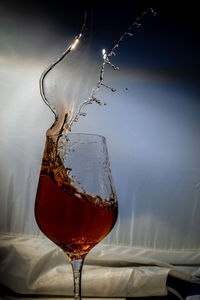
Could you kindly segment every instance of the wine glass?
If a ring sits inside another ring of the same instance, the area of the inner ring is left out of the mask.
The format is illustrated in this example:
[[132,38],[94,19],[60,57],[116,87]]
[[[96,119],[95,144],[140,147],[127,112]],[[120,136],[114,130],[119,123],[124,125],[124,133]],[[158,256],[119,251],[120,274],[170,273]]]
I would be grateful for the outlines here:
[[112,178],[109,162],[105,137],[99,135],[71,133],[67,134],[64,132],[57,135],[47,135],[45,149],[42,164],[35,204],[35,218],[40,229],[46,236],[60,247],[68,256],[72,266],[74,281],[74,296],[76,300],[81,299],[81,273],[84,260],[87,253],[111,231],[117,219],[118,211],[117,200]]

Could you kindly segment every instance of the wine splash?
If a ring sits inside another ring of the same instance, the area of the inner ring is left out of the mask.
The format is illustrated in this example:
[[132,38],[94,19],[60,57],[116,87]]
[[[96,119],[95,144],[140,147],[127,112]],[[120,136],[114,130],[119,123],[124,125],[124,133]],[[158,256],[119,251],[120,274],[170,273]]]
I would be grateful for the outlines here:
[[102,54],[103,62],[100,71],[99,78],[98,82],[91,92],[91,96],[87,99],[82,101],[77,110],[77,111],[70,110],[68,107],[63,109],[64,110],[60,113],[57,112],[55,107],[47,97],[44,88],[45,84],[45,80],[48,73],[57,65],[68,55],[73,51],[77,49],[87,31],[87,13],[85,13],[84,18],[83,24],[79,34],[75,37],[73,41],[69,46],[57,60],[48,66],[48,67],[42,74],[40,81],[40,91],[42,98],[47,105],[55,115],[55,122],[48,131],[48,135],[53,135],[61,133],[65,130],[67,132],[71,131],[71,128],[74,122],[77,122],[80,116],[86,116],[86,113],[82,111],[88,104],[92,104],[94,102],[100,105],[103,103],[98,99],[97,94],[101,87],[105,87],[115,93],[116,89],[111,87],[104,82],[104,76],[106,64],[115,70],[119,70],[119,67],[114,65],[111,61],[111,57],[116,55],[116,51],[119,47],[126,37],[134,37],[133,30],[141,27],[141,23],[144,17],[149,13],[150,13],[156,16],[156,12],[152,8],[148,8],[139,16],[136,19],[129,27],[120,37],[118,41],[115,43],[111,50],[107,53],[105,49],[102,50]]
[[[85,193],[84,189],[73,174],[73,170],[67,169],[64,165],[65,160],[69,152],[63,150],[63,146],[67,140],[69,144],[69,133],[74,122],[77,122],[80,116],[84,116],[87,114],[83,110],[86,106],[95,102],[100,105],[102,105],[102,103],[97,96],[98,91],[103,87],[115,93],[115,88],[111,87],[104,82],[104,75],[106,66],[110,67],[114,70],[119,70],[119,67],[115,65],[111,62],[111,58],[116,55],[117,50],[126,37],[133,37],[133,30],[138,28],[141,26],[141,22],[145,15],[149,13],[156,14],[152,8],[149,8],[141,14],[121,36],[108,53],[104,48],[102,51],[103,62],[100,71],[99,80],[94,88],[89,92],[90,96],[85,100],[81,100],[81,104],[76,109],[73,98],[71,107],[67,102],[62,108],[56,109],[55,105],[49,100],[45,92],[45,80],[47,76],[56,66],[62,62],[64,58],[77,50],[87,34],[87,14],[85,13],[82,27],[79,34],[77,35],[69,46],[57,60],[48,66],[48,67],[42,74],[40,81],[40,90],[42,98],[51,110],[55,116],[55,120],[53,124],[47,132],[47,140],[43,160],[42,168],[41,172],[50,167],[51,171],[46,172],[57,185],[63,182],[68,186],[73,186],[79,190],[79,192]],[[81,90],[81,96],[85,92]],[[72,83],[76,86],[76,81]],[[70,84],[68,87],[73,88]],[[98,200],[103,203],[102,199]]]

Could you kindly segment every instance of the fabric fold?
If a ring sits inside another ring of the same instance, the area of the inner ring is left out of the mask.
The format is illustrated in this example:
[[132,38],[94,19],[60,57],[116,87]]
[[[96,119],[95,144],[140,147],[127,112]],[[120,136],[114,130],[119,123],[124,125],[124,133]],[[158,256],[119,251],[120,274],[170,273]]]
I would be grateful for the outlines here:
[[[112,246],[108,246],[99,244],[88,254],[83,268],[82,285],[82,292],[84,297],[134,297],[157,296],[162,296],[167,294],[166,281],[169,274],[184,279],[189,280],[193,278],[194,269],[183,270],[166,262],[162,262],[151,257],[142,257],[136,250],[132,249],[132,256],[129,248]],[[1,259],[0,270],[0,279],[1,283],[16,292],[22,294],[52,295],[73,296],[73,279],[71,266],[65,253],[50,241],[46,238],[30,236],[31,235],[2,234],[0,240],[0,255]]]

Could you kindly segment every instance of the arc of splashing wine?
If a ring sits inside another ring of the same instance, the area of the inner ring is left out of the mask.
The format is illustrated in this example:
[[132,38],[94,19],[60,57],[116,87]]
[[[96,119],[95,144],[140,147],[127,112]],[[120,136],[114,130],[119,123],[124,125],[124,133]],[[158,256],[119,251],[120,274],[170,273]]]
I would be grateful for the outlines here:
[[[127,31],[123,33],[108,54],[107,54],[105,49],[102,50],[103,61],[99,77],[99,81],[96,86],[92,91],[91,97],[83,102],[80,106],[74,118],[73,117],[65,129],[68,114],[66,114],[61,127],[59,134],[61,134],[64,129],[71,131],[71,127],[74,122],[78,121],[80,116],[84,116],[87,114],[81,111],[86,105],[91,104],[95,102],[100,105],[102,104],[100,100],[96,98],[96,94],[102,86],[103,86],[109,89],[113,92],[117,91],[115,88],[111,87],[104,83],[104,79],[105,65],[109,65],[115,70],[119,70],[119,67],[111,63],[110,58],[113,56],[117,56],[115,52],[126,36],[132,37],[134,35],[131,31],[135,28],[139,28],[141,25],[141,21],[145,16],[149,12],[156,16],[156,12],[151,8],[149,8],[139,15],[136,19],[129,27]],[[69,54],[71,51],[75,49],[79,42],[86,28],[87,12],[85,12],[84,17],[84,21],[80,32],[78,36],[76,36],[73,42],[63,53],[58,59],[47,67],[42,74],[39,82],[40,86],[40,93],[44,102],[50,109],[54,113],[55,117],[55,122],[51,127],[52,129],[58,120],[58,115],[57,115],[55,107],[52,106],[48,100],[45,94],[44,87],[44,81],[47,74],[59,63],[63,60],[65,56]]]
[[[45,103],[50,109],[54,114],[55,116],[55,123],[58,119],[58,116],[55,107],[52,106],[49,102],[49,101],[46,96],[44,90],[44,82],[45,78],[50,71],[60,62],[64,59],[65,56],[69,54],[72,50],[74,50],[77,45],[79,42],[82,35],[82,33],[80,33],[74,40],[72,44],[68,47],[58,59],[50,65],[48,67],[42,74],[40,78],[39,84],[40,86],[40,93],[42,97],[42,98]],[[66,115],[64,122],[65,124],[66,120],[67,116]],[[64,125],[63,123],[63,125],[62,128]]]
[[[58,59],[47,67],[47,69],[45,69],[40,78],[39,84],[40,88],[40,93],[44,102],[48,106],[55,116],[55,120],[51,127],[49,128],[51,129],[55,126],[59,119],[59,115],[57,115],[56,109],[50,103],[45,94],[44,87],[44,82],[45,78],[50,71],[60,62],[64,59],[65,56],[69,54],[72,50],[74,50],[77,45],[79,42],[82,35],[82,33],[81,33],[77,36],[76,36],[73,42],[63,53]],[[52,143],[54,139],[55,149],[54,156],[55,154],[54,160],[58,159],[62,166],[63,160],[59,154],[59,150],[58,143],[60,139],[62,133],[67,123],[67,119],[69,112],[64,116],[64,119],[58,133],[58,135],[53,138],[54,137],[51,137]],[[60,146],[62,147],[62,140]],[[49,131],[48,129],[47,133]]]
[[[59,63],[65,58],[65,56],[75,49],[84,33],[86,29],[87,11],[85,11],[84,16],[84,20],[79,34],[75,37],[73,41],[57,60],[50,64],[43,72],[41,76],[39,81],[40,93],[43,100],[53,113],[55,117],[54,123],[52,125],[48,131],[47,132],[47,137],[49,130],[51,130],[56,125],[59,119],[59,116],[56,111],[55,107],[53,107],[47,98],[45,94],[44,87],[44,81],[48,73]],[[59,147],[59,141],[62,135],[63,130],[65,129],[69,131],[70,131],[70,128],[65,128],[67,124],[67,120],[69,113],[69,112],[65,114],[64,119],[59,129],[59,131],[55,136],[51,135],[51,141],[54,145],[54,152],[53,150],[54,156],[54,161],[57,161],[60,166],[60,167],[65,175],[65,178],[68,178],[68,174],[66,172],[65,168],[63,168],[64,156],[63,158],[60,154],[60,150],[62,150],[62,139]]]
[[71,51],[75,49],[75,48],[79,42],[82,35],[81,33],[76,37],[75,38],[73,42],[63,53],[56,61],[49,65],[47,69],[45,69],[40,78],[40,82],[39,80],[40,86],[40,92],[42,97],[44,101],[54,114],[56,118],[56,116],[57,116],[55,108],[51,105],[46,97],[44,90],[44,80],[46,76],[57,64],[63,60],[65,56],[71,52]]
[[[79,35],[76,36],[73,41],[69,46],[62,54],[59,58],[48,66],[43,72],[41,76],[39,81],[40,93],[43,100],[47,106],[48,106],[55,116],[55,120],[52,126],[50,127],[52,128],[58,120],[58,116],[55,107],[52,106],[47,98],[45,94],[44,87],[44,81],[48,73],[59,63],[64,59],[66,55],[67,55],[73,50],[74,50],[80,41],[80,40],[83,35],[86,28],[87,12],[86,10],[84,14],[84,19],[83,24],[80,31]],[[63,131],[68,115],[66,114],[62,125],[59,133],[61,133]]]

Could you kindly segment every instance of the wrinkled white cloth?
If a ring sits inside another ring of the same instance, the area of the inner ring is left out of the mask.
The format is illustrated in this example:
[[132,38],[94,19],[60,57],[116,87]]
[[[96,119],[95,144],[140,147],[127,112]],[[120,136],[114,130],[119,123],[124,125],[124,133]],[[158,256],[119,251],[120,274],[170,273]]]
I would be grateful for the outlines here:
[[[139,254],[139,249],[132,249],[132,256],[131,249],[125,249],[125,247],[108,246],[99,244],[89,253],[84,263],[82,279],[82,292],[84,297],[131,297],[154,296],[167,295],[166,281],[169,274],[185,279],[191,279],[195,269],[184,270],[152,258],[146,258]],[[0,282],[14,291],[18,293],[27,294],[60,295],[73,296],[73,281],[72,270],[68,258],[63,251],[46,238],[30,236],[31,235],[1,234],[0,243],[0,256],[1,260],[0,269]]]

